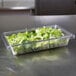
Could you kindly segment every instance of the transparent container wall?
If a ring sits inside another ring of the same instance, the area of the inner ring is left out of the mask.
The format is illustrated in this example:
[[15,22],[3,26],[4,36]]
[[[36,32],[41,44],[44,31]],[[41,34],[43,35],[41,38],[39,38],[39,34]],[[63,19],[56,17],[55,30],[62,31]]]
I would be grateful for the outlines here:
[[63,38],[61,39],[57,39],[44,41],[37,42],[33,42],[25,44],[21,45],[23,44],[15,46],[9,46],[12,48],[12,52],[13,50],[15,55],[18,54],[22,54],[26,53],[39,51],[48,49],[53,48],[64,46],[68,45],[70,38]]
[[7,39],[6,36],[8,36],[12,34],[16,34],[19,33],[27,31],[25,30],[20,30],[16,31],[6,32],[3,33],[3,38],[5,39],[3,39],[6,46],[7,47],[12,51],[13,55],[24,54],[26,53],[39,51],[49,49],[58,47],[67,46],[69,42],[70,39],[75,38],[75,35],[74,35],[62,28],[56,25],[55,26],[51,26],[49,27],[57,28],[61,29],[64,34],[65,35],[59,38],[49,39],[45,40],[35,41],[25,43],[13,45],[10,45],[10,44]]

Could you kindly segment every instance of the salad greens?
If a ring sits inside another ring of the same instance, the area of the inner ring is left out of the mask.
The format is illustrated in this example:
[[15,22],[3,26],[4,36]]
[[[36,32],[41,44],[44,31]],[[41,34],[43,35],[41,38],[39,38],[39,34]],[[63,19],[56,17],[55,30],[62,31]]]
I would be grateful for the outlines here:
[[67,41],[66,40],[64,41],[65,40],[60,40],[60,42],[58,38],[62,37],[63,35],[64,37],[64,34],[61,29],[57,28],[55,28],[43,26],[43,27],[28,31],[16,33],[17,34],[12,34],[8,36],[6,36],[6,38],[9,44],[13,46],[14,51],[18,54],[26,52],[30,52],[35,49],[39,49],[39,50],[43,49],[47,49],[51,46],[49,45],[57,45],[63,42],[63,43]]

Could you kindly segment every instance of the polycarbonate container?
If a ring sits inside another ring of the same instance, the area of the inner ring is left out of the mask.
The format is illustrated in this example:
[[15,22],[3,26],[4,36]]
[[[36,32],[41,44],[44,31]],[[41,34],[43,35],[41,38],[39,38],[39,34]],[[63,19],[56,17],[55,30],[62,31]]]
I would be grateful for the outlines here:
[[[45,26],[50,28],[51,28],[51,27],[56,29],[60,28],[58,29],[62,29],[61,30],[64,34],[65,35],[59,38],[54,38],[45,40],[33,41],[21,44],[19,43],[20,44],[11,45],[8,41],[6,37],[6,36],[10,36],[10,35],[19,33],[23,33],[30,30],[35,30],[36,28],[31,29],[27,29],[26,31],[26,29],[14,31],[4,32],[2,36],[2,38],[7,49],[10,49],[12,51],[13,55],[17,55],[24,54],[32,52],[40,51],[53,48],[64,46],[67,46],[69,42],[69,40],[75,38],[75,35],[69,32],[57,25],[53,25],[49,26]],[[39,28],[41,28],[40,26]],[[23,39],[23,38],[22,37],[22,39]]]

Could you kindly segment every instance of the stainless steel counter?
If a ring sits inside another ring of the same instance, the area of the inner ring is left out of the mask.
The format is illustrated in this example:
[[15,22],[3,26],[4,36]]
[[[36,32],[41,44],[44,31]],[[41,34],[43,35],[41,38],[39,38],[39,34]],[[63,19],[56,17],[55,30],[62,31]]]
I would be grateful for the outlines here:
[[[46,51],[34,53],[24,55],[20,56],[13,56],[11,52],[12,51],[7,50],[4,46],[4,44],[2,40],[1,39],[0,37],[0,76],[76,76],[76,40],[70,40],[70,41],[68,46],[54,49],[51,49]],[[42,25],[57,24],[61,26],[67,30],[75,34],[76,34],[76,15],[71,15],[65,16],[67,15],[61,16],[26,16],[21,14],[17,15],[19,14],[15,14],[13,15],[0,15],[0,34],[2,34],[2,32],[7,31],[22,29],[26,28],[26,27],[30,28],[33,27],[37,27]]]
[[0,0],[0,8],[6,8],[7,9],[8,8],[13,9],[11,8],[20,7],[17,9],[24,9],[22,7],[26,8],[26,7],[30,8],[29,7],[33,8],[32,7],[34,8],[35,6],[35,0]]

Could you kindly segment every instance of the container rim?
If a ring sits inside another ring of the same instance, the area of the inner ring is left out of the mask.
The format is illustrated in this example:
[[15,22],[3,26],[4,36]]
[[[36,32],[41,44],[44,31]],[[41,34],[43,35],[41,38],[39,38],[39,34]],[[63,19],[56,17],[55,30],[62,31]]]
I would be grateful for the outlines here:
[[[59,38],[53,38],[44,40],[34,41],[30,41],[26,43],[23,44],[27,44],[33,43],[36,42],[34,43],[38,42],[47,41],[49,40],[60,39],[66,38],[75,39],[75,35],[64,29],[60,26],[56,24],[54,25],[46,25],[46,27],[50,27],[62,29],[61,30],[65,33],[67,34]],[[31,30],[29,31],[34,30],[35,30],[35,26],[34,28],[28,29],[27,28],[20,30],[13,31],[3,32],[3,35],[4,39],[8,45],[8,46],[12,46],[15,47],[13,46],[23,45],[21,44],[17,44],[13,45],[9,44],[9,43],[5,37],[6,36],[8,35],[6,34],[11,34],[16,33],[28,31]],[[37,27],[39,28],[43,27],[42,25],[41,27]]]

